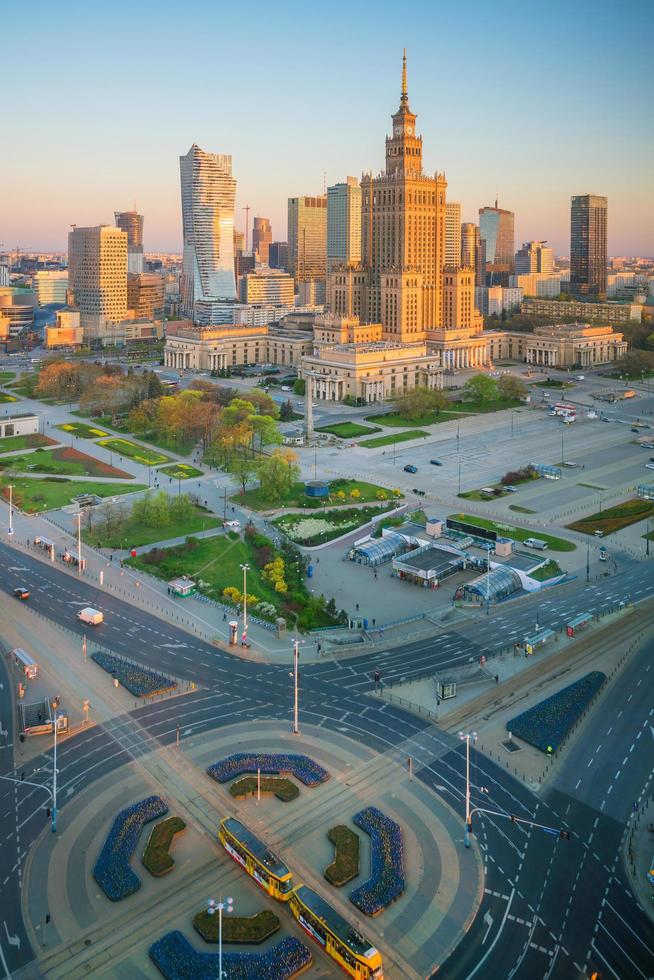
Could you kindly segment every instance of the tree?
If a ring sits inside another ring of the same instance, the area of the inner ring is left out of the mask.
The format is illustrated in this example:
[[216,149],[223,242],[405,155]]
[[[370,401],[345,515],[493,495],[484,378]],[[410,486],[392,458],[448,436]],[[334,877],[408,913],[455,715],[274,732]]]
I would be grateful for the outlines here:
[[279,409],[279,417],[280,421],[292,421],[295,416],[293,405],[291,400],[289,399],[282,403]]
[[257,468],[257,473],[260,481],[262,498],[274,502],[280,502],[290,491],[294,483],[298,481],[300,476],[300,468],[297,462],[297,456],[291,451],[287,449],[277,449],[266,459],[260,462]]
[[277,426],[276,419],[268,415],[254,415],[249,417],[248,421],[252,428],[253,434],[253,440],[258,442],[259,453],[263,451],[264,446],[274,444],[279,445],[282,441],[282,436]]
[[182,524],[191,519],[194,515],[194,506],[188,494],[179,494],[177,497],[168,497],[169,505],[169,509],[171,522]]
[[306,384],[305,379],[299,378],[294,381],[293,387],[293,392],[297,395],[304,396],[306,392]]
[[462,397],[464,401],[484,402],[496,400],[498,396],[498,389],[497,382],[493,379],[484,374],[475,374],[464,385],[462,391]]
[[405,418],[419,420],[426,417],[433,412],[437,414],[450,403],[448,395],[442,390],[423,387],[416,387],[404,393],[396,398],[394,404],[399,414]]
[[528,391],[527,387],[521,379],[509,374],[510,375],[502,375],[497,382],[497,386],[500,396],[505,399],[524,399],[527,395]]
[[275,419],[279,417],[279,409],[276,403],[268,393],[260,391],[253,390],[248,393],[247,399],[253,406],[258,415],[269,416]]
[[242,456],[235,456],[230,460],[228,468],[230,473],[237,479],[240,485],[242,493],[245,493],[248,484],[257,472],[257,463],[254,457]]

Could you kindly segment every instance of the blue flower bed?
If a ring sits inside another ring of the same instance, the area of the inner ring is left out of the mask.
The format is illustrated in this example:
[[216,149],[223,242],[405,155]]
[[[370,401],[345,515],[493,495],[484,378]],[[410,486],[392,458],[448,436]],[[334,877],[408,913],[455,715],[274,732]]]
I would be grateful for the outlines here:
[[118,901],[139,890],[141,882],[130,866],[129,861],[134,851],[144,824],[165,815],[169,811],[166,804],[159,796],[151,796],[120,811],[114,821],[93,870],[94,878],[111,901]]
[[243,774],[256,774],[258,769],[264,774],[291,774],[308,786],[315,786],[329,779],[329,773],[309,757],[303,755],[275,754],[236,753],[208,767],[207,772],[211,778],[223,783]]
[[375,915],[401,895],[405,888],[405,882],[403,872],[403,840],[400,826],[374,807],[369,807],[355,814],[352,821],[371,837],[371,877],[351,893],[349,900],[367,915]]
[[[286,937],[264,953],[223,952],[223,973],[231,980],[286,980],[307,967],[312,962],[312,955],[309,949],[296,938]],[[149,955],[156,966],[167,980],[216,980],[218,973],[218,953],[198,952],[180,931],[171,931],[150,946]]]
[[557,749],[585,709],[605,682],[606,676],[603,672],[593,671],[509,721],[506,726],[508,731],[546,753],[549,745],[553,750]]
[[94,661],[107,672],[116,676],[121,684],[136,697],[145,697],[171,690],[177,688],[177,683],[168,677],[117,656],[101,651],[94,651],[91,656]]

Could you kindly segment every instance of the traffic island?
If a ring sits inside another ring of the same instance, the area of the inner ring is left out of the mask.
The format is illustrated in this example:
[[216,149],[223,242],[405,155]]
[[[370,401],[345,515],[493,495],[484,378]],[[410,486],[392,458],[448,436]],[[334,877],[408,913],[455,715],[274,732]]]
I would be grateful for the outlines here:
[[[312,954],[304,944],[292,937],[287,937],[264,953],[222,953],[222,965],[225,976],[248,980],[287,980],[306,969],[312,961]],[[149,955],[166,980],[193,980],[218,976],[219,954],[197,952],[180,931],[171,931],[150,946]]]
[[169,808],[159,796],[150,796],[120,811],[114,821],[93,870],[93,876],[108,898],[114,902],[120,901],[138,890],[141,886],[140,879],[131,868],[129,862],[134,851],[144,824],[164,815]]
[[272,777],[264,777],[259,780],[254,776],[246,776],[229,786],[230,795],[237,799],[244,799],[259,792],[263,794],[273,794],[281,801],[287,803],[297,798],[299,794],[299,788],[286,778]]
[[181,818],[174,816],[166,819],[156,825],[151,832],[142,859],[142,863],[153,876],[160,877],[172,870],[174,866],[174,860],[169,852],[175,836],[185,830],[186,824]]
[[359,839],[358,835],[346,826],[341,824],[329,829],[327,833],[328,839],[334,844],[335,854],[333,862],[325,868],[324,875],[329,882],[336,887],[341,887],[358,875],[360,870]]
[[[263,942],[280,929],[280,922],[277,916],[270,910],[263,910],[250,917],[228,915],[223,917],[222,924],[222,942],[229,943],[258,944]],[[215,912],[210,915],[206,909],[193,917],[193,926],[205,942],[212,943],[218,943],[219,917]]]

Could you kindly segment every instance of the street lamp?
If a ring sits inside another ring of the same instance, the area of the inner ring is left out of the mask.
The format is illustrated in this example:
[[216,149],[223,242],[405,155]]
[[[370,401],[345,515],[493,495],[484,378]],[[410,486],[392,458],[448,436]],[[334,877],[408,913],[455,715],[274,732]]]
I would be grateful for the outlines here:
[[590,540],[587,536],[587,545],[586,568],[586,582],[589,583],[589,556]]
[[466,847],[470,847],[471,816],[470,811],[470,741],[477,742],[477,732],[467,733],[460,731],[458,734],[460,739],[466,742],[466,792],[465,803],[466,807],[465,822],[465,831],[464,842]]
[[250,566],[246,563],[239,566],[243,571],[243,641],[247,642],[247,572]]
[[233,897],[228,897],[223,901],[217,903],[212,899],[209,900],[207,910],[209,916],[214,915],[217,909],[219,916],[218,944],[219,968],[218,980],[223,980],[222,957],[222,917],[223,911],[228,912],[233,912]]
[[459,457],[458,464],[458,492],[460,495],[461,491],[461,461]]
[[299,722],[299,641],[296,637],[293,642],[294,650],[294,668],[292,676],[294,680],[294,708],[293,735],[300,735]]
[[8,485],[9,493],[9,520],[8,535],[12,536],[14,532],[13,527],[13,485]]
[[650,557],[650,519],[647,519],[646,547],[646,557]]
[[81,511],[78,511],[77,516],[77,527],[78,549],[78,576],[81,576],[82,570],[82,564],[81,541]]
[[54,711],[53,729],[54,735],[53,770],[52,810],[51,821],[51,829],[54,834],[57,829],[57,776],[58,772],[57,765],[57,741],[58,721],[60,717],[57,711],[58,701],[54,701],[52,704]]

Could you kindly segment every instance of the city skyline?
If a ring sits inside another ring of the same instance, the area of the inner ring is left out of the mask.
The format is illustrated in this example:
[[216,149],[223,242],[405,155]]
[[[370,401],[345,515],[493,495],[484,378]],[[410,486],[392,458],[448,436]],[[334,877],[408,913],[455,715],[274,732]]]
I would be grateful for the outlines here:
[[[14,134],[5,158],[5,180],[0,195],[0,237],[6,246],[64,251],[68,226],[111,223],[114,210],[135,208],[146,217],[146,251],[182,252],[182,240],[176,163],[192,142],[231,157],[237,182],[236,228],[244,228],[244,210],[271,218],[274,240],[286,240],[287,198],[323,194],[324,187],[378,168],[378,135],[398,94],[397,62],[406,43],[411,77],[412,103],[431,139],[425,153],[425,172],[445,171],[449,199],[462,202],[462,221],[477,221],[478,209],[494,202],[516,214],[516,241],[547,240],[559,255],[568,253],[571,196],[594,193],[610,198],[609,254],[652,254],[654,138],[644,125],[651,86],[646,76],[646,30],[633,34],[629,11],[647,20],[647,8],[632,0],[617,22],[607,2],[594,6],[591,20],[583,7],[566,12],[565,30],[560,29],[564,6],[555,4],[547,21],[525,13],[517,3],[506,4],[501,19],[489,20],[487,4],[479,2],[463,10],[433,10],[427,2],[414,4],[415,21],[398,32],[392,8],[379,8],[364,37],[339,30],[339,13],[352,10],[337,2],[326,30],[316,31],[319,15],[290,2],[274,10],[256,2],[256,26],[244,30],[237,11],[215,11],[203,0],[193,0],[183,21],[170,32],[164,3],[157,21],[149,7],[129,11],[133,40],[124,35],[125,0],[120,0],[109,10],[76,19],[74,1],[60,15],[42,1],[35,4],[43,30],[31,39],[32,68],[6,118]],[[65,123],[42,93],[63,49],[71,54],[55,96],[65,103]],[[15,22],[6,24],[9,77],[25,39]],[[130,64],[128,76],[109,79],[92,69],[103,55],[111,56],[114,69]],[[216,77],[211,44],[220,15],[221,71]],[[242,69],[246,57],[262,63],[269,85]],[[611,72],[600,72],[597,52],[611,44]],[[311,37],[310,72],[296,57],[306,37]],[[188,66],[180,53],[187,49],[192,33],[194,58]],[[152,53],[142,51],[141,30],[148,32]],[[364,0],[356,8],[362,19],[373,6]],[[200,36],[192,28],[198,16],[206,26]],[[594,99],[587,99],[587,78],[593,79]]]

